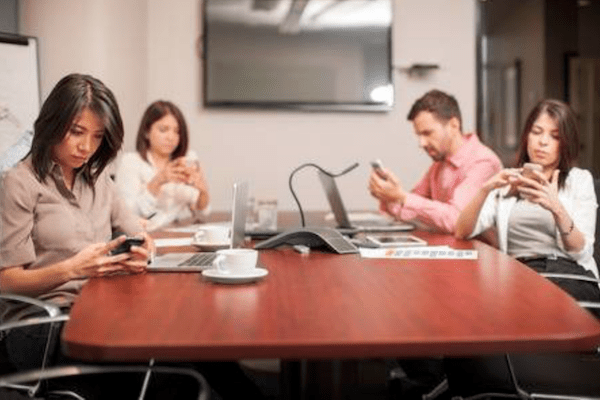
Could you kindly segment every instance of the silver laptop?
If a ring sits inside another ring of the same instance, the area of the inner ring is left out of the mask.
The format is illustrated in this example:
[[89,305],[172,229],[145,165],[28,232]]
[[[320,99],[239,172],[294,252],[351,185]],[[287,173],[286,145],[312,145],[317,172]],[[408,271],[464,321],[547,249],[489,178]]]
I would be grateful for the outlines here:
[[415,229],[415,225],[406,222],[388,221],[384,219],[371,220],[363,220],[355,222],[351,221],[343,203],[340,192],[335,181],[335,178],[319,171],[319,176],[337,225],[337,229],[343,233],[372,232],[398,232],[409,231]]
[[[216,256],[216,252],[197,252],[193,253],[170,253],[156,257],[148,267],[148,271],[185,272],[196,272],[208,269],[213,268],[212,264]],[[230,244],[230,248],[236,248],[241,247],[245,238],[245,231],[246,211],[248,192],[248,182],[238,182],[233,185],[233,199]]]

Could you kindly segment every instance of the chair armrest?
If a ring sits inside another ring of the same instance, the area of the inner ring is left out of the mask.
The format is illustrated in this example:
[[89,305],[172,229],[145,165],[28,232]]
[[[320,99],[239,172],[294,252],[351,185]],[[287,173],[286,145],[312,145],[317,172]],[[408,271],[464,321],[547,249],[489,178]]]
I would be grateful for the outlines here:
[[22,320],[7,322],[0,325],[0,332],[23,327],[38,325],[42,325],[49,324],[57,322],[63,322],[69,320],[69,315],[65,314],[52,317],[32,317]]
[[[561,279],[568,279],[582,281],[591,282],[600,285],[600,279],[595,278],[583,275],[574,274],[558,273],[539,273],[544,277],[552,279],[552,278]],[[578,304],[582,307],[588,309],[600,309],[600,302],[590,301],[578,301]]]
[[578,303],[581,307],[591,309],[600,309],[600,302],[581,301],[578,301]]
[[52,317],[60,315],[62,313],[60,309],[56,306],[52,304],[33,298],[20,295],[10,294],[0,294],[0,300],[19,302],[27,304],[36,306],[46,311],[48,315]]
[[574,274],[558,273],[541,273],[539,274],[547,278],[551,278],[570,279],[584,281],[593,282],[599,284],[600,284],[600,279],[595,278],[583,275]]
[[82,365],[74,365],[70,366],[60,366],[12,374],[0,377],[0,387],[17,388],[21,385],[34,381],[39,381],[65,377],[117,373],[129,373],[144,374],[148,372],[169,374],[186,375],[196,380],[199,387],[199,393],[198,400],[208,400],[210,392],[210,387],[204,377],[199,373],[193,369],[187,368],[160,366],[134,366],[112,365],[104,366]]
[[11,320],[0,323],[0,332],[8,331],[12,329],[30,326],[49,324],[66,321],[69,319],[69,315],[62,312],[59,307],[44,301],[20,295],[10,294],[0,294],[0,300],[11,302],[17,302],[38,307],[41,310],[45,311],[49,316],[33,317],[29,317],[22,319]]

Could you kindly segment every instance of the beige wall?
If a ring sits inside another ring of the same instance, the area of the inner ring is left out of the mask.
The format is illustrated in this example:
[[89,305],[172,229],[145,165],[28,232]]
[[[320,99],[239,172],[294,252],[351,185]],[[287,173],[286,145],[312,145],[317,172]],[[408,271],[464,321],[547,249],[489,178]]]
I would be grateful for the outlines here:
[[[126,129],[126,150],[132,150],[138,121],[146,105],[157,98],[170,99],[180,106],[187,118],[192,135],[191,145],[198,153],[205,168],[211,189],[213,209],[229,209],[232,183],[239,179],[247,179],[255,196],[276,196],[282,209],[296,209],[287,186],[289,173],[301,163],[314,162],[336,172],[358,160],[360,167],[339,181],[348,209],[375,208],[376,204],[365,190],[369,171],[369,160],[379,158],[399,175],[406,187],[412,186],[430,164],[429,158],[419,150],[406,115],[412,102],[427,90],[436,87],[453,93],[461,104],[465,130],[472,130],[475,124],[475,44],[475,0],[394,0],[393,61],[399,68],[415,63],[436,63],[441,68],[423,77],[410,77],[400,72],[395,73],[396,101],[394,109],[387,113],[313,113],[258,111],[206,110],[201,107],[201,63],[195,49],[201,26],[201,4],[199,0],[55,0],[48,2],[21,0],[21,33],[38,36],[40,40],[42,93],[45,97],[59,78],[70,71],[88,72],[94,74],[112,88],[120,102]],[[303,170],[294,179],[296,191],[306,209],[324,209],[326,201],[313,170]]]

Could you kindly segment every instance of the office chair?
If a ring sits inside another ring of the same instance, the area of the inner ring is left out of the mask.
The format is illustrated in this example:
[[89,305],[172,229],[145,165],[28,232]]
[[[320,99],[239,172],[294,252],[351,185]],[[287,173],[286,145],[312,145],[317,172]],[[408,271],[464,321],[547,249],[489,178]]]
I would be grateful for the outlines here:
[[198,386],[198,400],[205,400],[209,399],[210,389],[208,383],[202,375],[192,369],[175,367],[159,366],[154,366],[154,360],[150,360],[149,365],[132,366],[128,365],[88,365],[84,364],[72,365],[49,366],[49,354],[53,333],[59,328],[61,323],[67,321],[69,316],[61,312],[59,308],[51,304],[24,296],[7,294],[0,294],[0,301],[35,307],[47,315],[34,317],[14,318],[0,322],[0,341],[9,330],[38,325],[45,325],[49,327],[41,362],[40,368],[23,372],[3,371],[0,377],[0,397],[3,397],[2,390],[9,389],[24,393],[29,397],[46,396],[58,396],[80,400],[84,398],[72,390],[45,390],[44,384],[54,379],[70,377],[106,374],[135,374],[143,376],[140,392],[138,399],[144,399],[148,391],[151,375],[156,374],[164,374],[186,376],[195,380]]

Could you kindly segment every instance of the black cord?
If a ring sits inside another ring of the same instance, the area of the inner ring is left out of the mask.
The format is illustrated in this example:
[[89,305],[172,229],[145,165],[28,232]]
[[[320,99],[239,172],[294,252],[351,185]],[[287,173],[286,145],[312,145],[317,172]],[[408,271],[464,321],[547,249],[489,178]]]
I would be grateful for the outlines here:
[[336,174],[332,173],[313,163],[306,163],[301,165],[292,171],[289,177],[289,187],[293,197],[298,207],[300,214],[302,227],[305,227],[305,219],[303,211],[300,203],[296,194],[293,189],[292,183],[292,179],[296,172],[306,167],[313,167],[317,169],[323,173],[333,178],[341,176],[349,172],[359,166],[358,161],[347,168],[340,172]]

